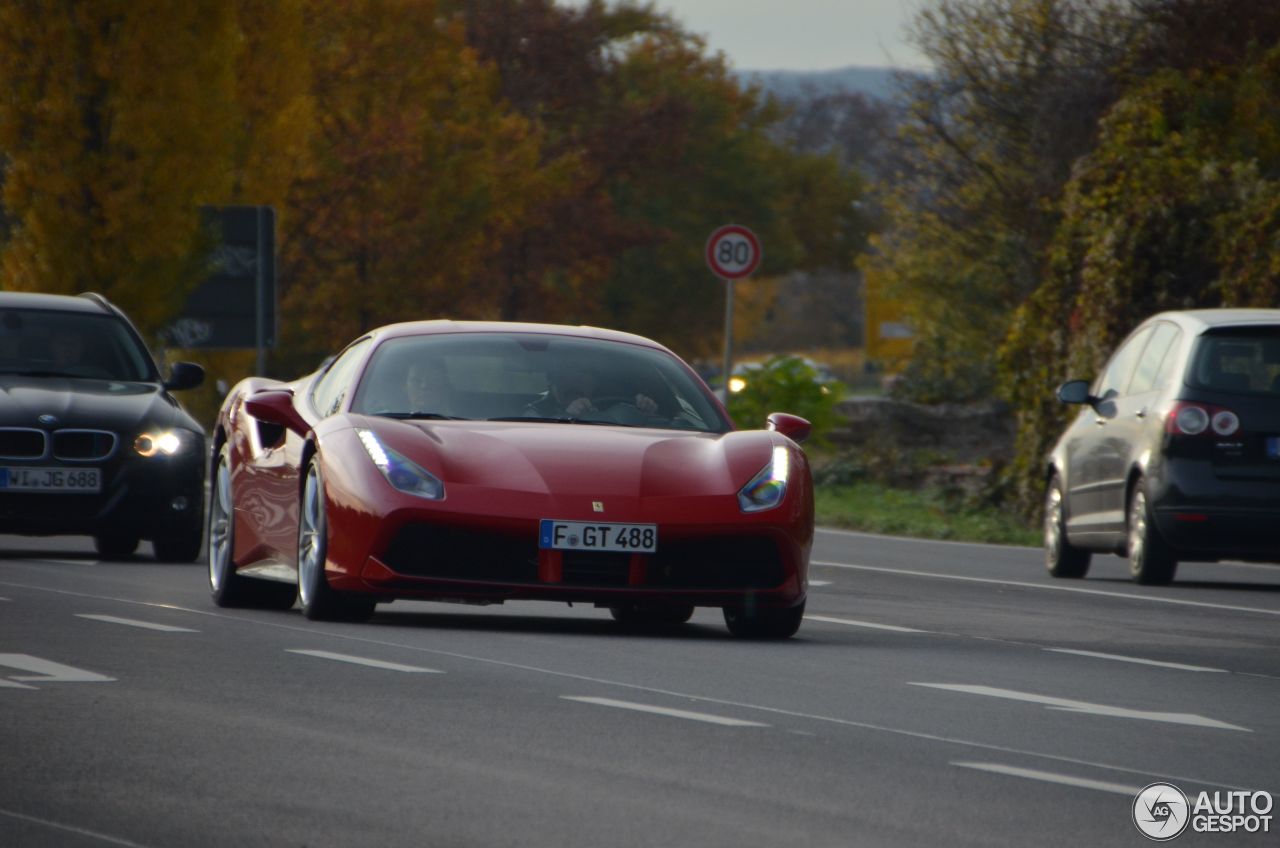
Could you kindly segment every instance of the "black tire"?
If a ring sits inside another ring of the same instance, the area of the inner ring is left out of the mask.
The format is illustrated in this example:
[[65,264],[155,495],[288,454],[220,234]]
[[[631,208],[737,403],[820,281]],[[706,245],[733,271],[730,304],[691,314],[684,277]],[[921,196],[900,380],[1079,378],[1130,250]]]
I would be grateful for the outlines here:
[[1176,557],[1160,534],[1148,502],[1143,479],[1138,478],[1131,493],[1128,514],[1128,555],[1131,578],[1137,583],[1147,585],[1165,585],[1173,580],[1177,565]]
[[780,640],[792,637],[798,630],[804,616],[805,602],[794,607],[783,609],[767,608],[725,607],[723,611],[725,622],[731,634],[737,638]]
[[246,607],[277,609],[288,609],[293,606],[297,588],[287,583],[279,583],[242,576],[236,572],[234,558],[234,504],[231,493],[228,448],[224,445],[220,453],[211,488],[208,524],[208,550],[209,580],[212,599],[217,606],[225,608]]
[[682,604],[663,604],[634,603],[611,607],[610,612],[614,620],[625,627],[642,628],[652,626],[684,624],[689,621],[694,612],[694,606]]
[[140,541],[140,535],[135,533],[124,533],[108,532],[96,536],[94,540],[96,550],[101,557],[108,560],[119,560],[131,557],[135,552]]
[[298,550],[297,557],[298,575],[297,596],[304,615],[311,620],[366,621],[373,615],[376,607],[376,598],[336,591],[329,586],[324,567],[327,557],[328,535],[327,514],[322,473],[314,458],[306,467],[302,498],[299,510]]
[[1071,545],[1067,538],[1065,508],[1063,487],[1060,479],[1056,473],[1050,480],[1046,493],[1044,507],[1044,540],[1046,569],[1051,576],[1059,578],[1079,579],[1085,576],[1091,565],[1091,552]]

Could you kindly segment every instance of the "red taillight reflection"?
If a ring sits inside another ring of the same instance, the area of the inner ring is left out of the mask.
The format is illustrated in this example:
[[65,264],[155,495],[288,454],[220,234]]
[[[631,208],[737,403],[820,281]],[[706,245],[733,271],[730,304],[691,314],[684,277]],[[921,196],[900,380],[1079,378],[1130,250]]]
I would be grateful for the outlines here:
[[1229,437],[1240,431],[1240,419],[1233,411],[1212,405],[1179,401],[1174,404],[1165,419],[1165,431],[1172,434],[1195,436],[1205,434],[1210,434],[1222,437]]

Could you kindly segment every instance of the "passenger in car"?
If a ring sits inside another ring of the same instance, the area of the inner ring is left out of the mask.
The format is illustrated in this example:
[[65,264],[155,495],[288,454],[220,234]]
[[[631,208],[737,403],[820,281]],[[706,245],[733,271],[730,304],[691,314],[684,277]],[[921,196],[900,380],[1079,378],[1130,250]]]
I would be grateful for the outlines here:
[[633,400],[628,396],[618,398],[600,392],[595,374],[588,368],[560,368],[548,373],[548,391],[528,405],[526,415],[544,417],[579,417],[599,410],[596,402],[603,397],[611,397],[615,402],[619,400],[632,403],[643,413],[652,414],[658,410],[657,403],[650,397],[642,393],[636,393]]
[[432,413],[448,415],[456,415],[455,392],[441,363],[434,360],[415,360],[408,366],[405,385],[408,402],[408,411],[415,413]]

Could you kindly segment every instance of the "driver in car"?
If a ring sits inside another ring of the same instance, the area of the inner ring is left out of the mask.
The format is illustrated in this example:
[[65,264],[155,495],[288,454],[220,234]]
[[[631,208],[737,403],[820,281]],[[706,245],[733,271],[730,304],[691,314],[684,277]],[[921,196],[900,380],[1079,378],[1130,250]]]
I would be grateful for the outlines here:
[[[579,418],[589,413],[604,411],[597,407],[596,400],[602,396],[597,391],[597,382],[594,372],[584,368],[569,368],[548,373],[548,392],[528,405],[526,415],[545,417],[562,417]],[[632,402],[642,413],[653,414],[657,412],[658,404],[646,394],[637,393],[631,401],[623,398],[623,402]]]

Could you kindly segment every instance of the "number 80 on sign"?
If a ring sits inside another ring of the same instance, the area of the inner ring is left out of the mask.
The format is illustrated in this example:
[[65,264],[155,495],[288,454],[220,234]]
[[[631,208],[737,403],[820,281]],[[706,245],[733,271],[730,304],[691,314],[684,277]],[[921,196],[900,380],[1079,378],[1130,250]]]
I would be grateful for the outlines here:
[[715,230],[709,238],[706,247],[706,259],[711,270],[719,277],[729,280],[746,277],[755,271],[761,260],[762,253],[759,241],[754,233],[748,228],[738,225],[726,225]]

